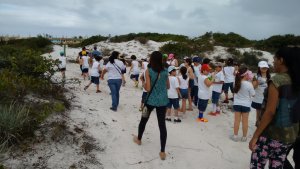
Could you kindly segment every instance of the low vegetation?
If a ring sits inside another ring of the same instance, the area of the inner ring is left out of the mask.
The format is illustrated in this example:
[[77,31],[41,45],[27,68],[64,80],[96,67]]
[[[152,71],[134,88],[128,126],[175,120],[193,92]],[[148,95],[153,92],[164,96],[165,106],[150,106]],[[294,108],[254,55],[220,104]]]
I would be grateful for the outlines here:
[[58,84],[53,82],[52,78],[57,69],[58,61],[52,59],[47,57],[41,56],[42,53],[49,52],[52,50],[50,41],[41,37],[34,38],[9,41],[0,45],[0,152],[4,152],[10,147],[19,143],[26,138],[32,136],[34,131],[38,126],[42,122],[53,112],[62,112],[70,106],[64,94],[66,90]]

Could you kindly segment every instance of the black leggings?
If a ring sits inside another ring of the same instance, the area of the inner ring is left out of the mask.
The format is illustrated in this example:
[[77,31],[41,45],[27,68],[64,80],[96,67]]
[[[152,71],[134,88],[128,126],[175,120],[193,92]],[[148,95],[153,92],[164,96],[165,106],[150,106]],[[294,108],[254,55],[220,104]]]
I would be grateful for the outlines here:
[[142,116],[141,120],[139,124],[138,133],[138,139],[141,140],[145,129],[145,127],[149,119],[151,113],[154,108],[156,108],[156,111],[158,122],[160,133],[161,151],[161,152],[165,152],[165,148],[167,136],[167,132],[165,120],[166,114],[166,106],[159,107],[155,107],[153,106],[147,105],[147,107],[150,112],[149,116],[147,118],[143,117]]

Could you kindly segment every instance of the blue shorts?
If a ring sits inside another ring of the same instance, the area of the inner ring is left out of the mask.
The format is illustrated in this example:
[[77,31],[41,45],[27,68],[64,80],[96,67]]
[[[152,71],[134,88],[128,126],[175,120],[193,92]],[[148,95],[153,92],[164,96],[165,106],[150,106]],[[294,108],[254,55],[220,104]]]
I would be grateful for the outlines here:
[[262,108],[262,104],[260,103],[252,102],[251,107],[255,109],[261,110]]
[[167,108],[171,109],[173,105],[173,107],[174,109],[178,109],[179,107],[179,99],[178,98],[172,99],[169,98],[169,102],[167,106]]
[[189,79],[189,86],[188,84],[189,88],[193,88],[194,86],[194,80],[193,79]]
[[91,82],[97,85],[101,82],[99,82],[99,77],[91,76]]
[[198,107],[199,111],[205,112],[204,111],[206,110],[208,102],[208,100],[198,99]]
[[88,68],[83,68],[82,71],[82,73],[88,73],[89,68],[88,70]]
[[215,91],[213,91],[212,94],[212,103],[214,104],[216,104],[220,101],[219,100],[221,93],[219,93]]
[[142,101],[140,102],[144,103],[145,103],[145,102],[147,98],[147,92],[143,92],[142,97]]
[[180,94],[181,92],[182,99],[188,99],[188,89],[180,89]]
[[131,74],[130,77],[130,79],[136,79],[134,80],[138,81],[139,75],[138,74],[136,75]]
[[235,112],[248,113],[250,112],[250,107],[243,106],[237,105],[233,105],[233,108]]
[[226,93],[227,94],[229,90],[229,87],[232,94],[233,92],[233,82],[229,83],[224,83],[223,87],[224,93]]

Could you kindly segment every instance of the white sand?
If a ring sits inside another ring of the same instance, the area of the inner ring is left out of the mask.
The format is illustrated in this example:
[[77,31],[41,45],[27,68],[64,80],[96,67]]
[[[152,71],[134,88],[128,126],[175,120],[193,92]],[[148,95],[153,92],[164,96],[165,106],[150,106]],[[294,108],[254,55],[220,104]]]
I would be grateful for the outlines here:
[[[107,85],[107,80],[101,81],[100,87],[101,93],[95,93],[96,88],[92,84],[86,92],[82,89],[89,81],[83,81],[78,64],[67,63],[67,68],[66,75],[67,79],[74,78],[79,78],[82,83],[80,86],[76,86],[71,92],[77,96],[76,101],[72,104],[83,106],[80,108],[74,108],[69,112],[70,120],[70,124],[81,126],[88,134],[96,139],[97,144],[106,150],[103,152],[94,152],[96,158],[102,163],[104,168],[109,169],[113,168],[122,169],[155,169],[159,168],[170,169],[240,169],[249,168],[249,164],[251,152],[248,148],[248,142],[234,142],[229,138],[233,131],[233,112],[226,110],[217,117],[206,115],[211,109],[211,104],[209,104],[204,116],[210,121],[207,123],[196,122],[197,112],[196,107],[193,112],[188,112],[187,117],[179,124],[167,123],[168,136],[166,148],[167,158],[164,162],[160,160],[158,154],[160,150],[159,130],[155,113],[154,111],[146,127],[141,147],[132,142],[132,134],[137,134],[139,121],[142,114],[138,111],[140,104],[142,89],[134,87],[128,76],[126,77],[127,81],[126,87],[122,87],[120,93],[120,104],[117,112],[110,111],[111,102],[110,91]],[[82,157],[74,147],[65,145],[51,146],[44,144],[39,144],[34,146],[35,153],[27,153],[24,157],[15,159],[11,158],[2,163],[12,168],[20,168],[27,160],[27,164],[37,162],[40,155],[48,155],[51,151],[51,155],[44,163],[50,168],[68,168],[73,164],[79,161]],[[250,111],[248,141],[251,137],[254,130],[255,111]],[[67,59],[75,59],[80,49],[73,49],[67,48]],[[59,46],[55,46],[52,55],[55,59],[63,48]],[[121,47],[115,47],[115,51],[124,47],[122,51],[127,51],[125,42]],[[96,165],[86,164],[86,168],[100,168]],[[137,47],[134,54],[139,52]],[[141,56],[149,53],[145,52]],[[241,126],[239,135],[241,136]],[[102,42],[98,44],[106,44]],[[57,76],[61,76],[58,72]]]

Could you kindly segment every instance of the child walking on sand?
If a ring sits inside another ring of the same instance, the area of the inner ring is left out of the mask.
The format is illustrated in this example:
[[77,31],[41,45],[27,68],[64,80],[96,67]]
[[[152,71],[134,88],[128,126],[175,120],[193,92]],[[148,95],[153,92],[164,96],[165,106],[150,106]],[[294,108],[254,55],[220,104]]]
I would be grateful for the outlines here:
[[89,57],[85,55],[84,56],[83,55],[81,59],[82,67],[82,71],[84,79],[84,81],[86,77],[89,77],[88,70],[89,72],[89,61],[88,63]]
[[96,86],[96,93],[100,93],[101,92],[99,88],[99,81],[100,73],[99,73],[101,69],[100,65],[99,61],[100,63],[101,58],[100,56],[96,56],[95,58],[95,62],[94,60],[91,71],[91,79],[90,83],[86,86],[84,88],[85,91],[93,82]]
[[182,98],[182,102],[180,110],[183,114],[184,116],[186,112],[186,101],[188,98],[188,89],[189,79],[187,75],[187,69],[186,67],[182,67],[181,66],[180,71],[181,76],[178,77],[179,82],[179,86],[180,92]]
[[215,67],[216,72],[215,79],[213,82],[212,97],[212,106],[213,108],[211,113],[209,114],[215,116],[220,113],[219,99],[222,91],[222,87],[224,82],[224,75],[222,69],[222,63],[218,62],[217,64],[216,62],[216,69]]
[[170,87],[168,90],[168,94],[169,102],[167,106],[167,114],[166,121],[171,121],[171,109],[173,105],[175,117],[174,119],[174,122],[181,122],[181,121],[178,115],[179,103],[180,92],[179,89],[179,82],[177,78],[176,77],[176,70],[175,66],[169,66],[168,71],[170,75],[169,78],[170,83]]
[[262,104],[264,97],[264,92],[265,90],[268,86],[268,84],[267,84],[271,77],[270,75],[268,63],[265,61],[260,61],[258,64],[258,70],[257,75],[254,79],[253,81],[253,85],[255,89],[255,96],[252,101],[251,108],[252,106],[255,110],[256,108],[256,126],[258,126],[259,120],[261,116],[261,112]]
[[132,55],[131,57],[132,61],[131,63],[131,67],[129,71],[130,74],[131,72],[130,79],[132,79],[134,82],[134,86],[137,87],[138,87],[139,79],[139,75],[140,71],[139,68],[139,64],[135,55]]
[[66,58],[63,51],[61,51],[60,54],[59,58],[59,62],[60,62],[58,66],[60,71],[61,72],[63,81],[65,80],[65,76],[66,66]]
[[211,69],[209,65],[207,64],[203,64],[201,67],[201,74],[198,79],[198,99],[199,97],[198,103],[198,107],[199,113],[197,121],[202,122],[208,122],[208,120],[207,119],[203,117],[203,113],[204,113],[207,107],[208,101],[210,97],[210,93],[209,87],[213,84],[214,78],[214,76],[211,76],[211,81],[208,77],[208,73],[209,74]]
[[233,108],[235,112],[234,123],[234,135],[232,136],[232,140],[236,142],[239,140],[238,137],[239,126],[241,121],[242,121],[242,126],[243,136],[241,139],[242,142],[246,142],[247,140],[248,124],[248,120],[251,104],[251,100],[252,98],[255,94],[254,88],[252,84],[249,80],[249,72],[247,68],[243,66],[241,66],[241,67],[236,75],[235,79],[234,94],[235,92],[234,99]]

